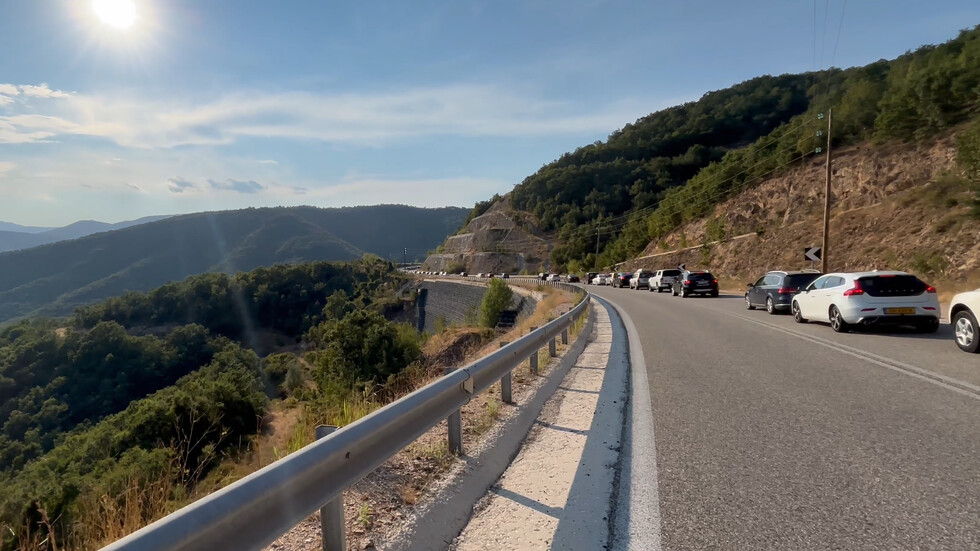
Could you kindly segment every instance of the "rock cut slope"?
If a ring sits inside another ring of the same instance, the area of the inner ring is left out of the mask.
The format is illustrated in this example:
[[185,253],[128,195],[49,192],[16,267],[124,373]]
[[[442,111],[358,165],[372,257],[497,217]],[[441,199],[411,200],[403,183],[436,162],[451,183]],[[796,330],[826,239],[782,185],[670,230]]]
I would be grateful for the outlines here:
[[532,214],[514,210],[511,206],[509,196],[505,196],[485,213],[472,219],[461,232],[449,237],[436,253],[429,255],[424,264],[425,269],[457,273],[461,271],[503,273],[535,272],[547,267],[550,250],[554,245],[554,240],[539,230]]

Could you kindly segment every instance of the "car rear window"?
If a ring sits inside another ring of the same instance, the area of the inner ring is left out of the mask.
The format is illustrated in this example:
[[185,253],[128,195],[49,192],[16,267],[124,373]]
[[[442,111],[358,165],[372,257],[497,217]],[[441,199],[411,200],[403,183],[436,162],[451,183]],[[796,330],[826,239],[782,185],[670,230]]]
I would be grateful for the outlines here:
[[654,275],[653,272],[643,271],[641,273],[640,271],[639,277],[644,278],[648,278],[653,276]]
[[795,274],[786,276],[784,284],[786,286],[800,289],[804,288],[823,274],[816,273],[814,274]]
[[692,281],[703,281],[707,280],[709,281],[714,279],[714,275],[704,272],[706,273],[693,273],[689,274],[688,279]]
[[680,270],[665,270],[662,272],[662,276],[671,276],[675,277],[680,275],[681,274]]
[[909,296],[919,295],[926,291],[927,285],[916,277],[911,275],[885,275],[881,276],[871,276],[859,278],[860,286],[869,296],[880,297]]

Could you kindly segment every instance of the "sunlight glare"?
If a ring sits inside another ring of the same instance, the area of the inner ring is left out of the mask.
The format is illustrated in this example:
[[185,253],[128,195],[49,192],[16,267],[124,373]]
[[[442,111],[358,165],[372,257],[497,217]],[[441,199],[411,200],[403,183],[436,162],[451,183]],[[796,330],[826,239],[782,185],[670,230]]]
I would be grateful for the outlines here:
[[95,13],[102,22],[113,27],[121,29],[126,29],[133,25],[136,18],[136,11],[135,6],[132,0],[94,0],[92,5]]

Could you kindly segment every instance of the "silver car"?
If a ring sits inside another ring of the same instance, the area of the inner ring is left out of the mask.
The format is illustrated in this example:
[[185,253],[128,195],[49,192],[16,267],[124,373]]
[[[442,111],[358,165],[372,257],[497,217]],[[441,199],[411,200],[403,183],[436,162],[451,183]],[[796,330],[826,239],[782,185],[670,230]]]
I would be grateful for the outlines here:
[[681,274],[681,270],[677,269],[666,269],[656,271],[650,279],[648,283],[648,289],[659,293],[671,290],[674,283]]
[[654,276],[655,272],[648,270],[640,269],[635,272],[630,280],[629,285],[631,289],[638,290],[642,288],[649,288],[649,279]]

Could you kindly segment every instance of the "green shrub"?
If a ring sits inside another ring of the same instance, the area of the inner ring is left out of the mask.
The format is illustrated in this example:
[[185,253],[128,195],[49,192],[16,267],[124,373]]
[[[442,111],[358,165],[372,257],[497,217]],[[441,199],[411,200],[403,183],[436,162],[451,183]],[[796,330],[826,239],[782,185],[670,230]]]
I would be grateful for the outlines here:
[[501,279],[492,279],[485,294],[481,305],[480,314],[480,324],[485,327],[491,328],[496,326],[501,313],[507,308],[513,297],[513,290]]

